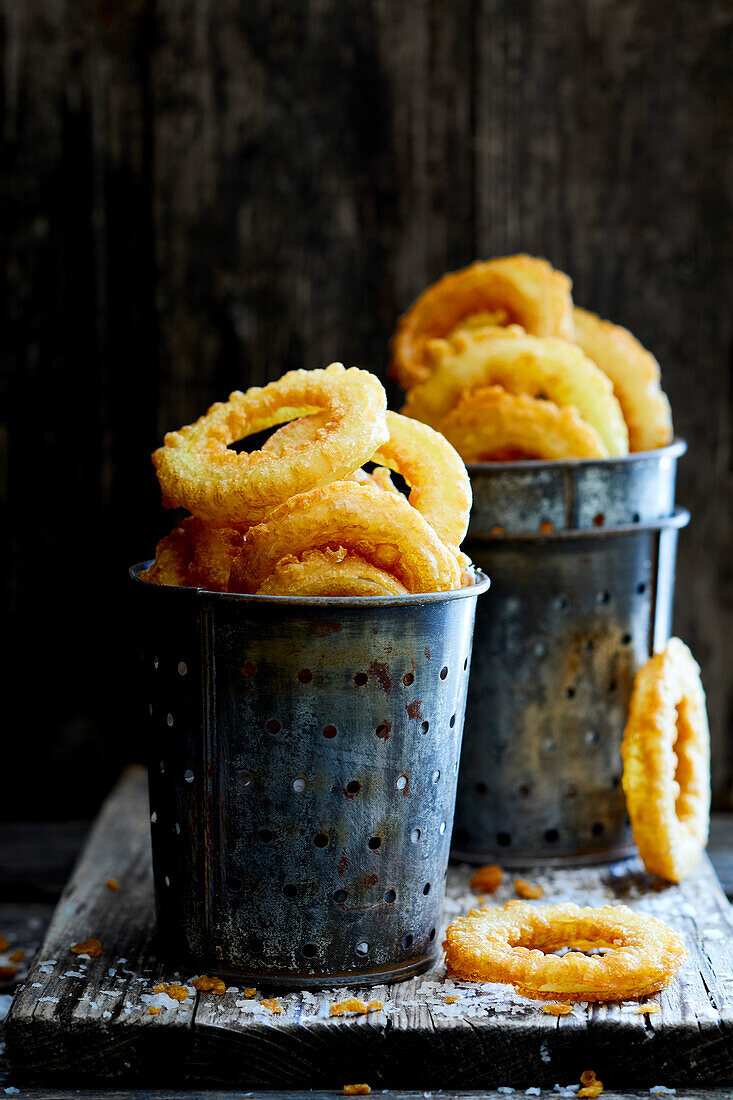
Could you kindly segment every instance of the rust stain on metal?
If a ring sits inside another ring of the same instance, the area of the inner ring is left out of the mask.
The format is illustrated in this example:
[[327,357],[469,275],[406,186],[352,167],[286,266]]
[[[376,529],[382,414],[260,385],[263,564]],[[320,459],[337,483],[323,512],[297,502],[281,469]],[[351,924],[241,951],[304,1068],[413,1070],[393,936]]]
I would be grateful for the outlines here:
[[392,727],[392,723],[383,720],[377,727],[375,732],[377,737],[385,742],[389,739]]
[[386,664],[375,661],[370,664],[370,671],[382,690],[388,695],[391,693],[392,681]]
[[421,700],[416,699],[406,705],[406,711],[410,719],[422,719],[421,706]]
[[343,849],[337,864],[337,872],[340,878],[346,872],[349,866],[349,861],[345,849]]
[[365,888],[369,888],[372,886],[377,884],[379,880],[377,873],[371,873],[373,874],[364,877],[363,883]]
[[431,655],[430,647],[426,646],[424,650],[425,656],[428,659],[430,659]]
[[342,629],[342,624],[335,622],[325,621],[327,622],[314,622],[309,624],[307,633],[311,637],[323,637],[331,634],[340,632]]

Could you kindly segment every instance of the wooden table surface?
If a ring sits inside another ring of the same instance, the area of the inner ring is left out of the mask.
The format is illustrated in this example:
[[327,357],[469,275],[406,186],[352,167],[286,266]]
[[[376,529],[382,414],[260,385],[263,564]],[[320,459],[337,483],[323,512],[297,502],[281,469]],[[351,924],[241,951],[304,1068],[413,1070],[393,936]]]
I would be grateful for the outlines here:
[[[49,923],[57,896],[72,867],[88,829],[88,822],[0,824],[0,931],[10,942],[26,948],[26,957],[14,981],[21,982]],[[23,1095],[35,1100],[76,1097],[168,1097],[182,1094],[192,1099],[199,1097],[254,1098],[261,1096],[274,1100],[287,1096],[311,1097],[315,1100],[342,1095],[338,1092],[314,1091],[300,1093],[269,1091],[265,1093],[191,1089],[81,1089],[72,1087],[60,1089],[16,1084],[2,1064],[0,1068],[0,1089],[3,1095]],[[719,815],[713,819],[709,853],[726,893],[733,898],[733,816]],[[677,1087],[676,1097],[705,1098],[733,1095],[732,1089],[689,1089]],[[14,983],[6,982],[0,985],[0,1016],[4,1017],[10,1004]],[[471,1097],[481,1095],[498,1099],[507,1092],[437,1092],[433,1095]],[[431,1093],[375,1090],[375,1095],[400,1097],[429,1097]],[[617,1097],[650,1096],[649,1089],[620,1093],[607,1090],[602,1095],[612,1100]],[[549,1097],[562,1094],[544,1089],[539,1095]],[[515,1095],[525,1095],[524,1090],[517,1090]],[[531,1088],[528,1095],[538,1095]]]

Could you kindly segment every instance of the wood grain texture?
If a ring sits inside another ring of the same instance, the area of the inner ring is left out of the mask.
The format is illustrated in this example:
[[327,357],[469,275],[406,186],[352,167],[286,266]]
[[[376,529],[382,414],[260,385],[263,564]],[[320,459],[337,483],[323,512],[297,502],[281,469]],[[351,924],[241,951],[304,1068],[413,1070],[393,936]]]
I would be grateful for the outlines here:
[[[733,271],[731,168],[733,161],[733,10],[727,0],[577,0],[570,12],[567,0],[248,0],[129,0],[0,0],[3,71],[0,230],[4,245],[2,312],[4,359],[0,445],[3,454],[4,596],[14,653],[8,678],[27,711],[38,797],[29,808],[22,791],[7,791],[1,814],[84,816],[124,759],[137,755],[129,677],[135,629],[126,619],[126,565],[147,555],[173,519],[162,511],[147,456],[164,431],[189,420],[233,388],[261,383],[289,369],[343,359],[386,375],[387,342],[397,317],[429,280],[476,257],[520,250],[542,253],[573,276],[577,302],[628,326],[658,355],[688,454],[680,468],[679,500],[693,510],[693,522],[680,541],[676,627],[701,661],[710,705],[716,798],[721,805],[731,792],[731,707],[727,647],[733,621],[733,555],[730,356]],[[26,750],[26,738],[12,740],[7,764],[17,772]]]
[[[151,1017],[148,994],[157,981],[192,978],[164,962],[154,946],[148,812],[144,775],[132,769],[107,802],[52,920],[45,942],[12,1006],[7,1025],[8,1053],[15,1072],[55,1082],[80,1078],[163,1086],[182,1083],[261,1088],[339,1088],[345,1081],[366,1080],[374,1087],[437,1089],[549,1086],[574,1080],[589,1065],[612,1087],[720,1083],[733,1081],[733,994],[733,914],[706,859],[692,877],[676,888],[647,877],[633,859],[607,867],[527,871],[528,877],[543,884],[547,900],[565,899],[597,904],[622,901],[662,917],[683,936],[692,956],[673,985],[656,998],[661,1012],[651,1017],[632,1015],[624,1005],[581,1005],[569,1017],[555,1018],[503,987],[455,982],[459,1008],[449,1008],[444,998],[454,990],[440,966],[424,977],[393,986],[377,986],[364,997],[382,1000],[385,1008],[368,1016],[333,1018],[328,1007],[343,991],[275,993],[285,1011],[275,1016],[258,1002],[269,991],[259,990],[253,1001],[232,987],[222,996],[192,993],[180,1006],[172,1005]],[[457,867],[450,872],[445,919],[470,908],[469,868]],[[71,944],[91,935],[102,940],[101,957],[85,961],[69,953]],[[500,903],[514,895],[509,880],[495,897]],[[103,884],[110,875],[117,878],[122,890],[112,894]]]

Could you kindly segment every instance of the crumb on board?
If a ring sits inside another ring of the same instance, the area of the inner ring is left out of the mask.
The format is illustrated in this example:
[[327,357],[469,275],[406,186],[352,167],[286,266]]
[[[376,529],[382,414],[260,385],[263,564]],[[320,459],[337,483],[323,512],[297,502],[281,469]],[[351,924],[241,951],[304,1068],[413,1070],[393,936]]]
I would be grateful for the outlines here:
[[191,984],[198,992],[211,992],[217,995],[223,995],[226,990],[226,986],[223,980],[217,977],[210,977],[206,975],[201,975],[191,980]]
[[72,945],[71,946],[71,952],[77,955],[86,955],[92,958],[96,958],[101,954],[102,946],[99,940],[95,938],[91,938]]
[[359,1084],[345,1084],[343,1087],[343,1095],[369,1095],[371,1092],[371,1087],[365,1083],[361,1083]]
[[573,1010],[573,1006],[569,1004],[557,1003],[548,1003],[542,1006],[542,1011],[547,1014],[555,1016],[561,1016],[570,1014]]
[[487,894],[493,894],[501,884],[503,880],[503,873],[501,869],[498,865],[487,865],[479,867],[470,880],[470,886],[472,890]]
[[243,990],[243,996],[247,999],[251,999],[255,998],[257,993],[256,989],[252,987],[248,987]]
[[161,1011],[160,1007],[149,1005],[149,1015],[158,1015]]
[[366,1014],[372,1011],[377,1011],[383,1008],[383,1002],[376,1000],[366,1003],[360,999],[355,997],[351,997],[342,1001],[331,1003],[330,1008],[330,1012],[331,1016],[342,1016],[346,1014]]
[[658,1003],[649,1003],[640,1005],[632,1009],[632,1014],[651,1015],[658,1013],[660,1011]]
[[9,948],[10,944],[8,940],[4,936],[0,935],[0,952],[5,952]]
[[18,971],[18,967],[13,965],[0,965],[0,981],[8,980],[16,975]]
[[274,1014],[279,1014],[283,1013],[283,1009],[278,1000],[269,998],[259,1001],[260,1005],[270,1010]]
[[111,878],[106,881],[106,886],[110,891],[115,892],[120,891],[120,886],[116,879]]
[[450,995],[445,997],[445,1004],[454,1004],[460,999],[460,995]]
[[18,949],[8,956],[9,962],[14,963],[18,963],[23,961],[25,957],[25,951],[22,949]]
[[585,1070],[581,1075],[580,1080],[581,1088],[577,1091],[577,1096],[589,1100],[599,1096],[603,1091],[603,1083],[596,1078],[595,1070]]
[[542,886],[538,884],[533,884],[521,878],[517,878],[514,882],[514,888],[517,895],[524,900],[532,900],[537,899],[543,896],[544,890]]
[[189,995],[189,991],[187,987],[183,986],[176,982],[170,983],[160,983],[154,987],[153,992],[155,994],[165,993],[172,999],[180,1003],[186,1000]]

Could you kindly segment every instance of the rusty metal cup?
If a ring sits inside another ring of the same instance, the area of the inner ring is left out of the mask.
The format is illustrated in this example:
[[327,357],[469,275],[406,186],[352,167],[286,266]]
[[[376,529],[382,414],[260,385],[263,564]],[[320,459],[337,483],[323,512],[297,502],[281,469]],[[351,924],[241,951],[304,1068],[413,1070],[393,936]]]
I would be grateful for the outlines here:
[[434,960],[444,892],[477,597],[488,588],[489,579],[477,573],[473,586],[452,592],[380,599],[300,598],[235,595],[156,585],[142,580],[140,564],[132,568],[142,643],[142,681],[150,733],[150,797],[157,920],[161,948],[181,962],[250,984],[308,987],[396,980],[424,971]]
[[688,512],[673,510],[676,461],[686,448],[681,440],[664,449],[613,460],[479,464],[469,466],[475,502],[465,551],[492,577],[492,601],[478,609],[453,838],[453,855],[474,862],[497,861],[508,867],[540,863],[605,862],[634,851],[621,786],[621,743],[634,676],[653,649],[664,645],[670,635],[678,532],[689,520]]

